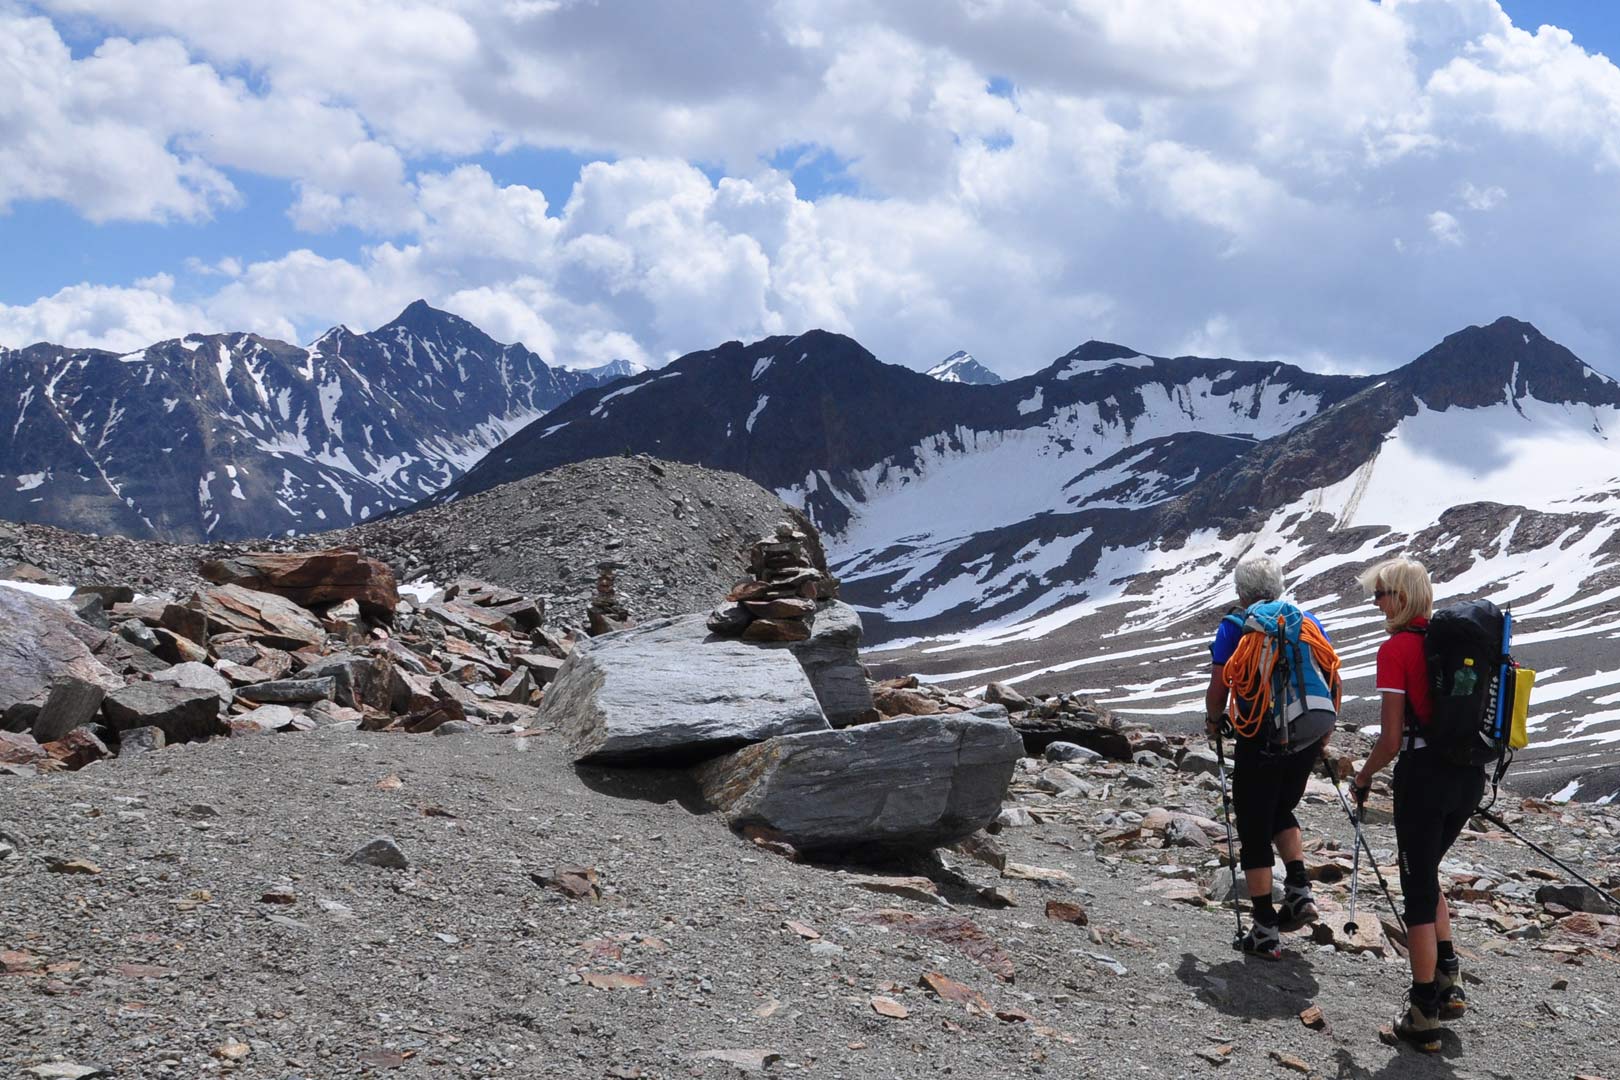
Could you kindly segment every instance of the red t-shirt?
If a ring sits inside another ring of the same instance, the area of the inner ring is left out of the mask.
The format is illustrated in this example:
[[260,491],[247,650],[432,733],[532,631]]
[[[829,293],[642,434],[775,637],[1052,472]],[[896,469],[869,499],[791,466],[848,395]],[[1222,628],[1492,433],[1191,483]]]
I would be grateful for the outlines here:
[[[1421,724],[1426,724],[1432,716],[1432,706],[1424,648],[1424,634],[1401,631],[1392,635],[1380,646],[1377,656],[1375,681],[1376,691],[1405,694],[1413,712]],[[1426,629],[1427,619],[1416,619],[1410,626],[1417,630]]]

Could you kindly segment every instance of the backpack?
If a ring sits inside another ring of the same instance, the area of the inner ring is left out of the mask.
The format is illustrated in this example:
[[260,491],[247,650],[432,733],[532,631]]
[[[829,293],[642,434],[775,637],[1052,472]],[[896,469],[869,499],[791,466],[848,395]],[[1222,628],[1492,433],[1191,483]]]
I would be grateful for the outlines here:
[[1297,607],[1284,601],[1266,601],[1223,617],[1243,631],[1237,647],[1225,666],[1225,681],[1232,692],[1229,718],[1237,737],[1258,742],[1262,754],[1286,755],[1314,742],[1333,729],[1340,701],[1339,657],[1319,627]]
[[1457,765],[1480,767],[1497,761],[1503,769],[1509,751],[1524,745],[1524,719],[1533,672],[1522,673],[1511,655],[1511,613],[1504,613],[1488,600],[1473,600],[1452,605],[1433,613],[1424,636],[1424,650],[1433,713],[1426,725],[1408,713],[1410,733],[1421,736],[1426,744]]

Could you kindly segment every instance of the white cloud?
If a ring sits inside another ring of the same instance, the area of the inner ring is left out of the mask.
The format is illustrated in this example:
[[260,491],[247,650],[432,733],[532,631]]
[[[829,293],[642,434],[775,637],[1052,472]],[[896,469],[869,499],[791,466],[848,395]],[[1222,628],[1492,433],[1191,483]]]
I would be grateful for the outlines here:
[[[165,288],[79,285],[68,287],[28,305],[10,306],[0,304],[0,343],[18,347],[41,341],[122,352],[138,349],[157,341],[177,338],[193,332],[209,332],[220,329],[201,309],[175,302]],[[169,286],[171,281],[158,281],[151,284]]]
[[1429,232],[1440,243],[1459,247],[1464,241],[1464,234],[1460,223],[1455,216],[1445,211],[1437,210],[1427,215],[1426,221]]
[[1458,197],[1464,206],[1474,211],[1485,211],[1493,209],[1507,198],[1507,192],[1499,186],[1493,185],[1481,188],[1471,183],[1465,182],[1458,191]]
[[[275,5],[210,5],[181,0],[39,0],[36,6],[108,38],[75,60],[49,20],[11,15],[0,0],[0,63],[20,73],[20,93],[0,103],[0,202],[23,214],[33,199],[62,198],[91,220],[201,221],[242,199],[231,178],[241,172],[286,178],[291,221],[307,231],[360,228],[368,245],[346,259],[299,250],[147,269],[182,276],[169,288],[68,290],[7,310],[0,341],[49,325],[85,341],[106,339],[117,311],[138,328],[187,312],[206,323],[299,338],[335,322],[375,326],[419,294],[566,363],[662,358],[722,341],[823,326],[852,333],[885,359],[924,365],[963,345],[998,358],[1005,374],[1030,371],[1090,335],[1164,352],[1189,345],[1339,368],[1401,362],[1457,327],[1512,312],[1611,353],[1620,336],[1605,289],[1610,254],[1600,232],[1566,227],[1571,205],[1605,221],[1620,213],[1620,70],[1555,28],[1516,29],[1494,0],[1266,0],[1134,2],[1130,0],[788,0],[744,6],[713,0],[647,5],[636,20],[589,0],[287,0]],[[467,155],[533,145],[596,155],[560,206],[524,182],[498,181]],[[814,200],[766,163],[783,155],[843,169],[853,191]],[[97,317],[63,318],[73,299],[101,304]]]

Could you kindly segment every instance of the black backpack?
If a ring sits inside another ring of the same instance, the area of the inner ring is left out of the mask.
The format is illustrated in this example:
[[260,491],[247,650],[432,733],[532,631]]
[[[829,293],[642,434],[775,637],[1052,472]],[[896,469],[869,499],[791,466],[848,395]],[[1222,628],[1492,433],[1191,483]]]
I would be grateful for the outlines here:
[[1424,647],[1433,713],[1428,724],[1413,724],[1415,733],[1455,764],[1480,767],[1503,758],[1509,744],[1506,718],[1511,715],[1511,702],[1502,702],[1502,672],[1516,666],[1508,652],[1511,620],[1490,601],[1476,600],[1455,604],[1435,612],[1427,627]]

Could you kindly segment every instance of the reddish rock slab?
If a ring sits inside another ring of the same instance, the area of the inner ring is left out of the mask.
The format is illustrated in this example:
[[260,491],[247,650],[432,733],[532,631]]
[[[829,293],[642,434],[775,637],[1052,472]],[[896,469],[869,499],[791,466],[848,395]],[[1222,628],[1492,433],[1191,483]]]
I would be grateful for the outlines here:
[[253,590],[232,583],[198,591],[190,605],[206,616],[209,630],[216,633],[237,632],[274,647],[292,649],[324,644],[326,633],[310,612],[278,594]]
[[280,596],[308,608],[352,599],[358,603],[362,613],[369,618],[391,621],[398,604],[398,584],[387,564],[364,557],[356,551],[344,549],[297,553],[250,553],[202,562],[201,571],[206,580],[222,585],[235,585]]
[[77,770],[93,762],[112,756],[110,749],[96,736],[83,727],[70,731],[61,739],[42,744],[42,749],[63,768]]

